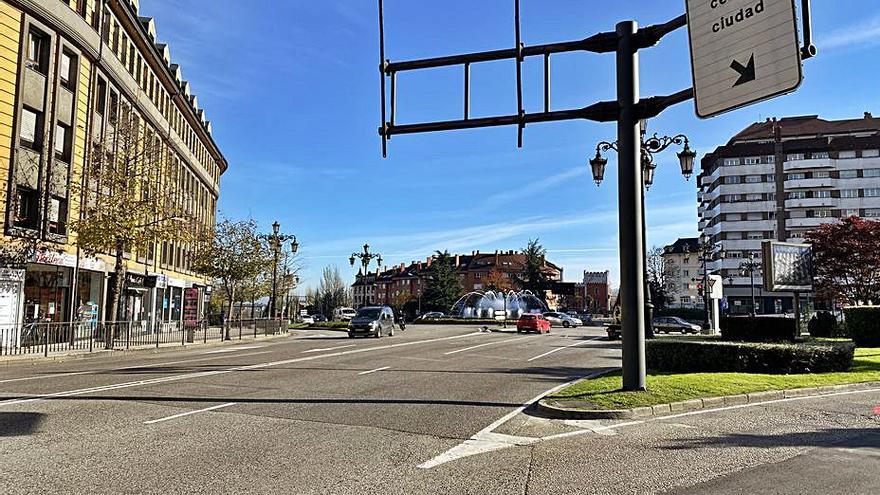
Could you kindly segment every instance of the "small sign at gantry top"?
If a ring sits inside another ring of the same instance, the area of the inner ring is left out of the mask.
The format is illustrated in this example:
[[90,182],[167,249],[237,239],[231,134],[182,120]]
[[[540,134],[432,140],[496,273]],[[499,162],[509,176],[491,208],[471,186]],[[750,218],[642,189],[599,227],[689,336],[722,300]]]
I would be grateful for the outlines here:
[[794,91],[803,80],[801,53],[798,38],[796,11],[794,0],[687,0],[687,13],[697,116],[707,118],[763,100]]

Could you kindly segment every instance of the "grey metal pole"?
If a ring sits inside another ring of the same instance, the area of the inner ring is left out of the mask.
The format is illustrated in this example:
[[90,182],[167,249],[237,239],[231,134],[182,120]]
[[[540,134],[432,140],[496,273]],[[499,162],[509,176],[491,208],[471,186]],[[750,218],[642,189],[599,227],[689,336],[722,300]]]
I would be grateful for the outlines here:
[[644,272],[645,262],[642,250],[642,212],[640,128],[635,107],[639,100],[638,54],[634,37],[638,27],[636,21],[624,21],[615,26],[618,37],[617,60],[617,87],[619,111],[618,125],[619,169],[618,183],[620,258],[621,281],[620,294],[622,325],[622,361],[623,391],[646,390],[646,373],[644,340]]

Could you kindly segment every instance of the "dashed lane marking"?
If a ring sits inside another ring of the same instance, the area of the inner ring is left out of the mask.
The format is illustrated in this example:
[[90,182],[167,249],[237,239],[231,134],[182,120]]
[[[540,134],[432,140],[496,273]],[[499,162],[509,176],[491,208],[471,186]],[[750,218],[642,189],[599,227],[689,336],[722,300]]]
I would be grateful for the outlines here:
[[598,340],[603,337],[595,337],[586,340],[573,343],[566,346],[556,348],[552,350],[539,355],[534,357],[527,360],[527,362],[531,362],[541,358],[566,349],[584,344],[588,342]]
[[389,366],[384,366],[386,367],[382,367],[375,369],[358,373],[360,375],[365,375],[370,374],[389,369],[392,368]]
[[450,355],[459,353],[488,346],[501,344],[524,340],[526,339],[533,338],[532,336],[526,336],[528,337],[523,337],[492,342],[473,346],[455,350],[444,353],[444,355]]
[[199,410],[189,411],[154,420],[146,421],[145,420],[144,424],[154,424],[187,416],[199,413],[206,412],[228,407],[237,404],[232,402],[209,407]]

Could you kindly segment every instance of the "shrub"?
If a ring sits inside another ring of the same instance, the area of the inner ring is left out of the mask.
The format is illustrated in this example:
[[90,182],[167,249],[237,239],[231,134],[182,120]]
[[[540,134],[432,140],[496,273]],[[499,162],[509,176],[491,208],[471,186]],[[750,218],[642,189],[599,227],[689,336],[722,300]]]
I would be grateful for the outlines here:
[[835,316],[829,312],[823,311],[815,314],[809,322],[808,327],[809,332],[812,337],[834,337],[837,332],[837,328],[838,324]]
[[856,345],[860,347],[880,347],[880,307],[874,306],[869,307],[851,307],[845,309],[846,328],[851,337]]
[[780,374],[795,374],[846,371],[851,367],[855,345],[848,343],[771,344],[763,343],[726,342],[717,340],[693,340],[660,339],[647,342],[646,358],[648,368],[656,371],[685,373],[702,372],[726,372]]
[[795,320],[790,318],[761,316],[747,316],[745,317],[727,317],[721,319],[721,335],[724,340],[740,342],[793,342],[797,334]]

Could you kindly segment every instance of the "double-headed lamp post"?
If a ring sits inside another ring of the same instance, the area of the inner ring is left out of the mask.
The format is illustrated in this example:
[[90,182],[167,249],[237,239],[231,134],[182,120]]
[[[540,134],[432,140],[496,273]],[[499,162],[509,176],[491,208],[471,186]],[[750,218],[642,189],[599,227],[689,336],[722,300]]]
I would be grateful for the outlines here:
[[749,252],[748,256],[748,260],[741,263],[739,268],[739,272],[741,276],[749,275],[750,279],[751,301],[751,309],[750,314],[755,317],[757,310],[755,294],[754,274],[762,268],[762,265],[760,261],[756,260],[754,252]]
[[[715,244],[704,236],[700,236],[697,254],[703,270],[702,279],[702,294],[705,314],[704,321],[704,327],[709,329],[710,325],[709,310],[710,312],[709,273],[708,264],[713,261],[726,258],[726,252],[722,249],[716,251]],[[688,246],[685,246],[686,251]],[[691,280],[696,281],[696,279]]]
[[299,248],[299,244],[295,235],[286,235],[280,233],[280,223],[276,221],[272,224],[272,234],[261,236],[261,239],[266,240],[273,254],[272,289],[271,298],[269,302],[269,314],[272,319],[276,316],[277,282],[277,275],[279,259],[284,243],[290,241],[290,249],[292,254],[296,254]]
[[363,289],[364,291],[363,305],[367,305],[372,302],[367,300],[367,293],[366,278],[368,274],[369,264],[375,259],[379,268],[382,264],[382,255],[378,253],[371,253],[369,249],[369,244],[364,244],[362,252],[354,252],[349,259],[350,264],[353,268],[357,259],[360,259],[363,270],[363,275],[365,284]]
[[[657,166],[654,162],[654,155],[663,152],[673,145],[683,146],[682,151],[677,154],[682,175],[688,180],[693,173],[696,152],[690,149],[687,136],[680,134],[673,137],[654,135],[646,139],[647,120],[640,120],[641,142],[642,188],[640,188],[642,196],[641,226],[642,252],[644,285],[645,317],[645,323],[646,333],[649,338],[653,337],[653,305],[651,299],[650,284],[647,273],[647,254],[644,203],[644,194],[646,189],[653,185],[655,172]],[[594,181],[599,186],[604,179],[604,175],[608,160],[601,154],[610,150],[618,151],[618,143],[603,141],[597,145],[595,157],[589,160]]]

